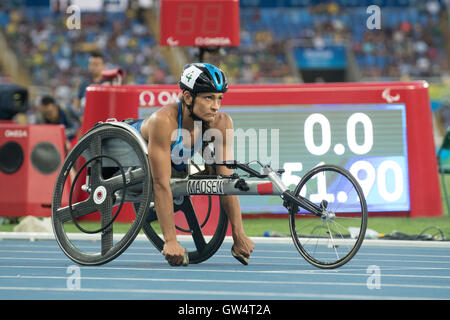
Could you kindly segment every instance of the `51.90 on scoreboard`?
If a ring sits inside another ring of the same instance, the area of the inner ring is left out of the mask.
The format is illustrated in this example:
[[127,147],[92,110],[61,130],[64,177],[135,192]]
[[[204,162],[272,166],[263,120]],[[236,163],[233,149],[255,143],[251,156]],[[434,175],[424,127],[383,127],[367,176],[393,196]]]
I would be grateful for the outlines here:
[[[359,182],[365,195],[370,212],[408,211],[410,207],[408,181],[408,171],[405,108],[405,104],[378,104],[356,105],[298,105],[270,107],[224,107],[223,111],[230,114],[233,119],[235,130],[241,138],[235,136],[235,153],[237,161],[246,162],[256,158],[265,164],[268,160],[274,165],[285,170],[282,179],[285,184],[293,188],[305,173],[314,167],[323,164],[337,164],[349,170]],[[240,197],[242,210],[248,212],[259,212],[263,210],[271,212],[285,212],[282,206],[269,197],[265,199]],[[333,201],[351,202],[357,199],[347,199],[344,192],[337,194],[328,194],[332,181],[318,179],[316,187],[311,196],[319,195]],[[246,140],[242,142],[242,133]]]

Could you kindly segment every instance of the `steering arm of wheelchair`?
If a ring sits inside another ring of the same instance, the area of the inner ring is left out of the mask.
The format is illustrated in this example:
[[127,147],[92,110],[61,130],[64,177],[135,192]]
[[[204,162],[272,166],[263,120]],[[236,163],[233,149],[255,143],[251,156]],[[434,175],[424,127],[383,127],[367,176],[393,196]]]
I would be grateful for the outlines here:
[[[262,174],[250,167],[249,164],[241,163],[240,163],[235,160],[231,161],[227,161],[226,163],[216,163],[213,165],[225,165],[227,168],[232,169],[240,169],[250,174],[250,177],[265,178],[267,178],[267,173],[265,172]],[[267,165],[262,165],[258,160],[257,163],[261,165],[263,168],[263,170],[265,170],[264,168],[271,169],[272,172],[274,170]],[[284,173],[285,169],[277,169],[279,170],[275,170],[276,174],[280,174]]]
[[191,176],[186,179],[171,179],[171,187],[174,198],[192,195],[203,195],[207,194],[216,195],[279,195],[284,201],[283,205],[288,209],[290,213],[297,212],[299,206],[319,216],[322,213],[323,209],[309,200],[300,195],[295,196],[282,181],[279,174],[284,172],[279,170],[275,171],[268,165],[264,166],[262,174],[248,166],[248,164],[243,164],[235,161],[231,163],[217,164],[215,165],[225,165],[232,170],[237,168],[249,173],[250,176],[262,179],[258,181],[246,181],[237,175],[225,176],[218,175],[214,176],[197,177]]

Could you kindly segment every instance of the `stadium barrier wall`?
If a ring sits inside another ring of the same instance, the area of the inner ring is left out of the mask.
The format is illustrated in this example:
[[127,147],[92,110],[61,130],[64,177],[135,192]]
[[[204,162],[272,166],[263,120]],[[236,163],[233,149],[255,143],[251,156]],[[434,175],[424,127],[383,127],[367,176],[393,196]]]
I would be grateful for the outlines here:
[[[404,111],[405,142],[403,146],[406,162],[405,167],[406,173],[404,186],[407,205],[397,210],[395,206],[389,207],[389,203],[385,204],[386,211],[371,211],[369,206],[369,214],[406,215],[413,217],[442,216],[442,203],[433,135],[431,110],[428,92],[428,83],[421,81],[411,82],[309,84],[275,85],[232,85],[224,97],[222,107],[269,107],[273,109],[289,106],[308,107],[313,110],[340,111],[348,107],[369,106],[374,113],[379,110],[387,110],[397,106]],[[81,132],[85,132],[98,122],[113,118],[120,120],[140,117],[146,109],[176,102],[180,91],[176,85],[134,85],[112,86],[92,85],[87,89],[84,119]],[[391,187],[385,185],[385,193],[392,193]],[[316,137],[315,144],[320,145],[321,139]],[[355,140],[356,145],[364,142]],[[362,124],[356,123],[354,129]],[[392,138],[385,135],[384,140]]]

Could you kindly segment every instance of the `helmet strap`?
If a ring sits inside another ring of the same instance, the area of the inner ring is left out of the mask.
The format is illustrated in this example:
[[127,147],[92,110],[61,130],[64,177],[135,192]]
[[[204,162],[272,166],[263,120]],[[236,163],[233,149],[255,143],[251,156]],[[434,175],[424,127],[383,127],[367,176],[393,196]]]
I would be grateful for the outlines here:
[[191,92],[190,93],[192,97],[192,101],[191,104],[187,104],[185,100],[183,98],[183,102],[186,106],[189,112],[189,116],[195,121],[201,121],[202,123],[202,136],[204,135],[205,131],[209,129],[210,127],[210,123],[202,119],[195,115],[193,109],[195,104],[196,94],[195,94]]
[[194,121],[199,120],[201,120],[193,113],[193,109],[195,104],[196,95],[193,93],[191,93],[192,100],[191,104],[187,104],[185,101],[185,103],[189,111],[189,114],[192,119],[194,119]]

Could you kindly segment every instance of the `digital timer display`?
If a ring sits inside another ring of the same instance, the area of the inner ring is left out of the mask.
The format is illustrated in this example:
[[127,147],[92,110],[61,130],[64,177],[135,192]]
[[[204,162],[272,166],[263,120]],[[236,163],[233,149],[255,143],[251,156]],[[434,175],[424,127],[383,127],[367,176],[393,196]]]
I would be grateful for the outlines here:
[[[222,107],[222,111],[230,115],[235,128],[234,155],[236,160],[243,162],[258,160],[264,164],[271,161],[272,166],[285,169],[282,180],[293,189],[307,171],[320,164],[334,164],[342,166],[351,172],[359,182],[366,197],[369,212],[395,212],[410,210],[407,150],[405,104],[385,104],[345,105],[294,105],[270,107],[257,106],[237,107]],[[286,209],[280,205],[278,196],[257,197],[253,196],[240,196],[241,210],[246,213],[259,212],[286,213]],[[318,192],[326,192],[326,184],[330,182],[323,181]]]
[[[319,84],[247,85],[233,84],[224,96],[221,109],[232,117],[235,129],[257,143],[240,144],[235,137],[235,158],[242,162],[258,160],[262,163],[272,163],[273,168],[285,169],[282,179],[293,188],[307,171],[322,162],[341,165],[351,171],[356,176],[365,192],[370,212],[392,215],[407,215],[411,217],[441,216],[443,212],[435,144],[433,139],[432,114],[429,102],[428,83],[421,81],[404,82],[336,83]],[[155,109],[178,100],[180,89],[178,85],[141,85],[109,86],[93,85],[88,87],[82,132],[86,132],[99,121],[114,117],[119,120],[130,118],[146,118]],[[243,212],[267,213],[286,212],[279,198],[267,195],[258,197],[240,196]],[[316,194],[339,192],[328,179],[310,179],[311,183],[317,183]],[[338,201],[344,199],[345,195],[334,194]],[[315,186],[310,184],[308,190],[312,192]],[[278,159],[272,156],[271,151],[279,155]],[[212,215],[219,214],[215,210]]]
[[[222,4],[214,3],[204,6],[200,12],[198,6],[191,4],[181,4],[177,9],[177,15],[178,19],[174,21],[176,34],[183,35],[190,35],[195,33],[206,34],[214,36],[219,35],[221,30],[222,14]],[[195,22],[198,18],[198,16],[202,16],[198,31],[196,28],[197,26]]]
[[239,3],[237,0],[161,0],[160,17],[160,45],[167,46],[239,46],[240,42]]

